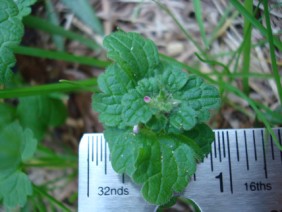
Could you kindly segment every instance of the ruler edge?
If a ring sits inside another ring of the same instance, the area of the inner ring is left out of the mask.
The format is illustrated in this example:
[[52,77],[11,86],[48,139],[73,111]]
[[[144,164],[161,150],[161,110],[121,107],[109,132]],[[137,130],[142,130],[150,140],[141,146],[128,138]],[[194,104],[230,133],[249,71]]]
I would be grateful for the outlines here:
[[[102,132],[95,132],[93,133],[84,133],[80,140],[78,150],[78,165],[80,165],[80,161],[81,159],[79,156],[82,148],[84,147],[85,148],[88,146],[83,143],[89,142],[87,138],[90,136],[95,136],[93,135],[102,136],[105,143],[105,141],[107,142],[104,136],[104,133]],[[238,131],[242,131],[263,130],[264,133],[268,131],[267,130],[266,128],[241,128],[237,129],[215,129],[211,130],[215,133],[218,132]],[[80,178],[80,166],[78,166],[78,211],[80,211],[81,204],[79,204],[81,196],[80,194],[79,196],[79,186],[81,181]],[[279,141],[281,142],[281,139],[280,140],[276,132],[280,131],[280,132],[282,131],[282,127],[276,127],[271,129],[274,130],[276,135],[277,136]],[[109,146],[106,144],[105,144],[107,149],[109,150]],[[212,143],[217,140],[216,136]],[[280,134],[280,136],[282,139],[282,134]],[[270,134],[267,136],[271,136]],[[267,135],[266,133],[265,135]],[[187,187],[186,188],[187,190]]]

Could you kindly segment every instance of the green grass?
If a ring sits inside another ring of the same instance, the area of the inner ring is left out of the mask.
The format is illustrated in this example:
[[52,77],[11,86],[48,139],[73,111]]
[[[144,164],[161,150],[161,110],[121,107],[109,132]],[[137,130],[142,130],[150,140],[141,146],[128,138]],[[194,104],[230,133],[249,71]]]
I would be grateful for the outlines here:
[[34,29],[43,31],[52,35],[57,35],[63,38],[77,41],[93,50],[98,50],[96,49],[101,48],[95,41],[80,34],[67,30],[48,21],[34,16],[28,16],[23,19],[24,25]]
[[63,52],[51,50],[46,50],[38,48],[22,46],[18,46],[13,48],[14,53],[22,55],[31,56],[40,58],[51,59],[69,62],[76,63],[83,65],[88,65],[100,68],[104,68],[108,65],[111,64],[107,61],[105,61],[97,59],[91,57],[74,55],[66,52]]
[[200,30],[201,37],[206,49],[208,49],[209,48],[208,43],[207,36],[206,38],[205,26],[203,21],[203,17],[202,10],[201,1],[199,0],[193,0],[193,4],[196,17],[197,22]]
[[85,90],[94,92],[96,88],[97,84],[97,80],[96,78],[92,78],[92,79],[83,80],[79,81],[64,81],[57,83],[41,85],[24,87],[8,89],[0,90],[0,99],[15,98],[38,95],[44,95],[56,92],[67,92]]
[[[249,73],[251,56],[252,34],[252,26],[247,18],[244,18],[244,26],[243,24],[244,30],[244,35],[243,33],[244,39],[243,56],[242,69],[242,73],[247,74]],[[253,16],[253,1],[251,0],[245,0],[244,5],[245,9]],[[242,80],[243,86],[243,90],[245,94],[249,95],[250,90],[249,85],[249,80],[250,79],[246,78]]]
[[[241,4],[239,1],[235,0],[230,0],[230,1],[232,4],[240,13],[245,18],[249,20],[253,27],[257,28],[261,33],[261,34],[269,39],[271,39],[268,36],[269,31],[263,26],[261,25],[259,21],[254,18]],[[274,37],[273,38],[273,43],[281,52],[282,50],[282,43],[278,38]],[[264,4],[266,3],[264,2],[268,2],[267,0],[263,0]],[[268,16],[269,18],[269,15]]]
[[[279,96],[280,100],[280,104],[282,104],[282,90],[281,81],[281,77],[278,70],[277,62],[275,52],[275,37],[273,37],[272,28],[271,28],[269,12],[268,6],[268,2],[267,0],[263,0],[263,4],[265,13],[265,19],[267,27],[267,37],[269,42],[270,50],[270,55],[272,66],[273,73],[275,80]],[[280,43],[281,45],[281,42]],[[280,50],[281,52],[281,49]]]

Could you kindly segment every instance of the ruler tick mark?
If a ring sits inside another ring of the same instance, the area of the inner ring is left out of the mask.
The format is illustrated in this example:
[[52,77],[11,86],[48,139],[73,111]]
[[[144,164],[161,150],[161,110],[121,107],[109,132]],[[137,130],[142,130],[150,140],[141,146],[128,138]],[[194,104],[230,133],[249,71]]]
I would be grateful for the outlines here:
[[102,142],[102,138],[101,136],[100,143],[100,161],[104,160],[103,159],[103,147]]
[[233,184],[232,173],[232,169],[230,151],[230,145],[229,134],[227,130],[227,143],[228,153],[229,169],[230,189],[230,190],[233,195]]
[[213,171],[213,151],[210,152],[210,156],[211,168],[212,173]]
[[220,143],[221,141],[219,132],[217,132],[217,136],[218,140],[217,138],[218,144],[218,146],[219,158],[220,163],[222,161],[221,154],[221,144]]
[[95,150],[96,154],[96,166],[98,166],[98,138],[97,136],[95,140],[96,146],[96,152]]
[[[281,138],[280,129],[278,129],[278,137],[280,145],[282,145]],[[281,164],[282,162],[282,151],[280,151],[280,152]]]
[[268,178],[267,165],[266,158],[265,147],[264,136],[264,132],[265,131],[261,130],[261,137],[263,152],[263,156],[264,166],[265,176],[266,180]]
[[222,131],[222,137],[223,151],[223,156],[225,159],[226,155],[225,144],[224,134],[224,131]]
[[214,147],[214,154],[215,158],[217,158],[217,154],[216,145],[216,138],[213,143]]
[[89,182],[90,184],[89,180],[90,176],[89,178],[90,173],[90,169],[89,158],[90,151],[89,153],[90,149],[89,151],[90,146],[89,135],[88,137],[88,141],[87,156],[87,197],[89,197]]
[[124,185],[125,181],[125,174],[122,174],[122,182]]
[[105,175],[107,175],[107,141],[103,142],[105,143],[105,148],[104,146],[105,150]]
[[248,153],[247,140],[246,136],[246,132],[244,129],[244,139],[245,147],[246,161],[247,170],[249,170],[249,162]]
[[91,159],[92,157],[92,163],[94,160],[94,136],[90,137],[92,138],[91,146],[92,144],[91,148],[92,147]]
[[270,134],[270,138],[271,150],[272,156],[272,160],[275,160],[274,149],[273,143],[273,139],[271,135]]
[[238,138],[237,131],[235,131],[235,135],[236,147],[237,157],[237,161],[240,161],[239,148],[238,142]]
[[255,133],[253,129],[252,131],[252,133],[254,148],[254,153],[255,159],[257,162],[257,156],[256,143]]

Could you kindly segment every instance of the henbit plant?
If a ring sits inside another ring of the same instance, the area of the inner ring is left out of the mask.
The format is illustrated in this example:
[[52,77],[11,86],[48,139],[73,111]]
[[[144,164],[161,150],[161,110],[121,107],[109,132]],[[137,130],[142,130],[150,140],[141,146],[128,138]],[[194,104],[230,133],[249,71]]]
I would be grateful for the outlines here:
[[176,192],[181,192],[187,186],[189,179],[196,171],[196,166],[210,151],[210,146],[214,138],[213,132],[204,122],[210,118],[210,109],[216,109],[220,104],[220,98],[218,90],[214,86],[206,84],[201,78],[183,71],[177,65],[160,60],[157,48],[153,42],[136,33],[119,31],[105,37],[104,42],[108,57],[114,61],[98,79],[98,84],[101,92],[93,94],[93,107],[99,114],[99,119],[105,126],[104,136],[108,142],[111,153],[113,167],[115,171],[129,175],[135,183],[142,185],[142,194],[148,202],[158,205],[162,205],[168,202]]

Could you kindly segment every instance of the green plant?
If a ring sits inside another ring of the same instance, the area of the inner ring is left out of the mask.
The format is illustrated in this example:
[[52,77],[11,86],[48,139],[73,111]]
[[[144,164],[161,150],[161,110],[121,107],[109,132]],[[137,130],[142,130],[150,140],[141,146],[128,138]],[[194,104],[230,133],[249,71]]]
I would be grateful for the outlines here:
[[[87,65],[92,67],[105,68],[121,71],[128,71],[129,76],[132,71],[126,63],[109,65],[112,63],[85,55],[75,55],[80,52],[66,52],[69,43],[73,41],[78,42],[92,52],[101,49],[95,40],[73,30],[67,30],[58,24],[63,21],[57,19],[63,15],[58,13],[57,8],[52,8],[53,1],[45,0],[49,20],[42,18],[43,14],[39,12],[39,16],[27,15],[34,0],[0,0],[0,7],[0,117],[0,155],[1,161],[6,160],[8,165],[0,164],[0,203],[4,203],[6,208],[21,207],[27,211],[45,211],[47,203],[50,210],[57,209],[69,211],[65,204],[57,200],[49,194],[51,190],[56,188],[55,182],[48,182],[37,186],[28,179],[30,168],[44,168],[48,167],[65,169],[71,167],[74,171],[68,180],[75,179],[77,157],[72,151],[60,153],[53,151],[40,141],[48,129],[64,122],[67,114],[60,95],[52,95],[59,92],[63,93],[77,91],[85,91],[98,92],[96,76],[85,80],[77,80],[73,81],[61,80],[55,83],[40,85],[36,83],[31,86],[22,82],[12,87],[10,83],[14,76],[12,69],[15,63],[15,54],[66,62],[81,65]],[[223,109],[223,113],[226,109],[239,112],[254,121],[252,128],[257,123],[265,126],[272,136],[273,140],[278,148],[282,149],[281,143],[271,128],[282,124],[281,101],[281,73],[276,55],[281,52],[282,44],[278,36],[280,32],[271,30],[271,13],[275,6],[266,0],[261,1],[255,8],[248,0],[243,4],[237,0],[226,1],[226,6],[223,10],[217,25],[211,31],[206,19],[204,2],[193,0],[195,19],[199,27],[199,37],[195,36],[194,31],[184,26],[169,4],[165,4],[158,0],[154,0],[160,8],[166,12],[180,29],[180,33],[198,50],[197,59],[187,65],[163,54],[158,54],[156,48],[149,45],[155,51],[154,61],[151,65],[158,70],[171,68],[178,73],[181,68],[192,75],[185,75],[190,79],[193,74],[218,87],[221,93]],[[180,137],[186,140],[190,137],[187,147],[195,157],[188,158],[193,169],[188,171],[190,176],[195,170],[195,163],[201,159],[202,154],[208,152],[208,147],[213,135],[210,129],[204,124],[196,124],[194,128],[188,130],[189,124],[184,122],[185,129],[175,132],[178,128],[177,121],[173,108],[178,102],[169,98],[165,98],[170,104],[162,104],[156,96],[143,93],[145,83],[155,82],[157,77],[164,78],[160,73],[155,72],[145,76],[140,76],[129,81],[133,84],[127,86],[124,94],[114,93],[116,104],[111,106],[116,110],[122,107],[121,97],[125,96],[132,102],[131,96],[139,89],[147,102],[141,101],[141,105],[148,120],[141,120],[139,124],[133,125],[134,121],[126,117],[127,123],[132,122],[123,129],[116,127],[122,114],[101,115],[100,118],[106,120],[110,117],[114,122],[108,122],[111,126],[106,126],[109,137],[117,135],[120,140],[124,134],[139,142],[135,142],[138,147],[120,146],[115,153],[116,165],[120,171],[132,172],[132,176],[139,184],[148,185],[147,177],[153,170],[160,171],[161,164],[158,158],[163,153],[165,158],[176,155],[167,151],[166,146],[159,145],[159,139],[174,143],[175,139]],[[23,24],[37,31],[44,31],[48,36],[52,37],[57,50],[43,49],[39,46],[34,47],[19,45],[24,29]],[[65,0],[61,0],[80,20],[98,34],[103,35],[103,30],[94,12],[92,15],[87,0],[79,0],[82,9],[78,10],[77,5]],[[245,35],[237,48],[224,50],[214,51],[214,45],[219,43],[226,38],[222,33],[229,34],[228,27],[236,28],[244,19],[243,31]],[[262,79],[266,82],[273,79],[273,86],[278,90],[278,95],[273,97],[273,103],[265,103],[258,99],[259,93],[253,90],[251,83]],[[253,50],[258,47],[265,52],[271,52],[264,59],[270,58],[273,73],[260,73],[252,64],[256,57]],[[119,156],[119,151],[131,161],[136,159],[136,163],[131,163],[121,166],[124,160]],[[211,72],[205,74],[198,66],[200,62],[205,63]],[[49,117],[50,111],[46,104],[59,106],[52,109],[58,112]],[[131,168],[136,164],[141,167],[137,171],[145,171],[143,175]],[[113,82],[117,79],[122,81],[128,78],[118,77],[113,74]],[[18,198],[11,199],[11,194],[20,191]],[[26,146],[27,142],[24,138],[30,138],[30,144],[27,152]],[[263,38],[255,39],[251,34],[260,34]],[[206,138],[199,135],[199,130],[206,132]],[[236,97],[245,104],[240,104],[229,95]],[[14,179],[18,179],[25,183],[19,186]],[[194,121],[192,110],[188,111],[189,117]],[[148,154],[148,150],[158,151],[155,155]],[[14,185],[12,190],[7,186],[6,181]],[[144,78],[149,80],[141,83],[141,87],[137,84]],[[153,137],[153,143],[147,142],[149,137]],[[183,147],[183,142],[178,147],[180,152]],[[172,135],[177,134],[173,139],[166,134]],[[125,101],[125,106],[130,107],[129,103]],[[172,206],[173,201],[164,207]],[[206,140],[207,145],[201,149]],[[114,101],[109,98],[104,101]],[[143,55],[141,47],[139,53]],[[165,113],[171,109],[172,113]],[[186,181],[178,187],[184,186]],[[123,56],[128,58],[129,53]],[[155,163],[150,162],[156,158]],[[178,83],[183,83],[182,78]],[[133,156],[130,151],[135,151]],[[8,139],[10,143],[4,142]]]
[[196,166],[210,150],[210,145],[214,138],[212,130],[203,122],[208,120],[210,116],[209,110],[217,108],[220,103],[219,93],[215,87],[204,83],[202,79],[194,75],[189,75],[179,67],[161,60],[156,47],[152,41],[145,39],[136,33],[118,31],[104,38],[104,45],[108,52],[108,57],[116,62],[107,68],[105,73],[98,78],[98,84],[102,93],[96,93],[93,97],[93,108],[100,113],[99,117],[105,128],[104,134],[109,144],[112,157],[112,166],[119,173],[127,173],[135,183],[142,184],[142,194],[147,201],[159,205],[167,203],[175,192],[180,192],[187,186],[189,179],[196,171]]
[[[29,180],[27,173],[27,168],[45,163],[51,165],[50,158],[56,161],[54,155],[38,155],[42,146],[38,141],[42,140],[45,133],[50,126],[56,127],[64,123],[67,116],[66,108],[61,99],[53,95],[42,95],[40,96],[35,96],[19,98],[17,105],[6,102],[0,102],[0,159],[1,163],[0,168],[0,200],[7,210],[17,207],[24,207],[29,196],[33,195],[33,189],[37,187]],[[1,36],[0,49],[0,83],[8,85],[13,76],[11,69],[15,63],[15,59],[13,50],[20,42],[24,32],[24,28],[22,22],[22,18],[30,13],[30,5],[34,3],[34,0],[18,0],[14,1],[8,0],[4,0],[0,2],[1,17],[0,15],[0,32]],[[63,163],[62,158],[56,162]],[[34,162],[35,154],[37,159]],[[17,92],[17,97],[21,96]],[[42,193],[45,190],[41,189]]]
[[15,64],[15,58],[13,53],[12,48],[18,45],[20,42],[24,32],[24,27],[21,21],[23,17],[29,14],[31,10],[30,11],[30,7],[36,0],[20,0],[12,1],[8,0],[4,0],[0,2],[1,17],[0,15],[0,32],[1,36],[0,55],[0,83],[3,83],[7,81],[11,78],[11,69]]

